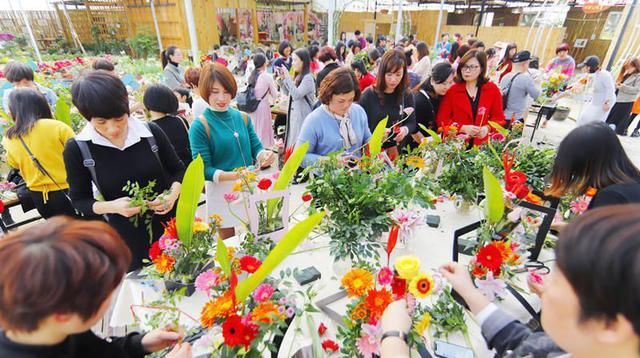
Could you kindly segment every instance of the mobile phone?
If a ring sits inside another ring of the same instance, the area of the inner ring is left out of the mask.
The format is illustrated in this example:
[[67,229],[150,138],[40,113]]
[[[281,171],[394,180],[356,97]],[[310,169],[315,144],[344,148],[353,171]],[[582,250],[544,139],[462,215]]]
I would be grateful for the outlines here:
[[298,283],[302,286],[320,279],[321,278],[321,274],[315,267],[311,266],[304,269],[294,274],[294,277]]
[[436,357],[445,358],[474,358],[474,354],[472,350],[466,347],[438,340],[434,341],[435,348],[434,352]]

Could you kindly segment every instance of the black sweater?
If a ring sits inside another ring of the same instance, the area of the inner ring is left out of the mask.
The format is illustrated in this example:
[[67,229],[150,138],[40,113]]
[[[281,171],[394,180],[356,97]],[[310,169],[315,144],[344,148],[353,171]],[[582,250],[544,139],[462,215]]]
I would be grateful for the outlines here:
[[[170,188],[173,182],[181,182],[185,171],[184,165],[177,156],[173,147],[164,132],[155,123],[148,123],[158,146],[161,164],[156,158],[151,149],[148,140],[143,138],[137,143],[123,150],[97,145],[89,141],[87,143],[94,160],[98,186],[105,201],[109,201],[128,196],[122,188],[130,181],[145,186],[152,180],[156,180],[155,191],[161,193]],[[88,215],[95,215],[92,207],[96,201],[93,196],[91,176],[89,170],[83,166],[83,160],[78,146],[74,138],[67,142],[63,155],[67,173],[67,179],[69,186],[69,194],[75,207],[82,213]],[[142,259],[147,257],[150,240],[144,221],[141,217],[137,227],[127,218],[117,214],[108,214],[108,221],[119,233],[132,251],[132,262],[129,270],[134,270],[142,266]],[[162,224],[175,215],[175,206],[173,211],[163,216],[153,215],[153,241],[157,240],[163,233]]]
[[[425,127],[434,131],[437,130],[436,118],[439,102],[439,98],[432,98],[430,94],[428,99],[422,92],[419,91],[414,94],[415,110],[416,120],[417,124],[421,124]],[[421,132],[425,136],[429,136],[421,127],[417,125],[416,132]],[[428,94],[428,92],[423,88],[421,89]]]
[[188,166],[192,159],[191,149],[188,135],[189,131],[189,124],[185,119],[177,116],[167,115],[167,116],[154,120],[153,123],[156,123],[164,132],[173,146],[176,153],[185,166]]
[[640,203],[640,183],[630,183],[626,184],[614,184],[600,190],[595,195],[590,203],[589,208],[591,209],[610,205],[627,204],[635,204]]
[[[384,118],[388,116],[387,127],[388,128],[407,116],[401,111],[405,108],[414,107],[414,99],[412,94],[408,92],[405,95],[403,100],[398,101],[394,94],[384,94],[384,103],[382,103],[373,88],[369,87],[364,92],[358,103],[364,108],[368,118],[369,127],[372,133],[375,129],[378,123]],[[404,126],[408,127],[409,134],[414,133],[416,129],[416,124],[415,113],[411,113],[407,120],[398,125],[401,127]],[[390,139],[382,146],[388,148],[396,145],[396,142]],[[412,140],[410,135],[407,135],[401,147],[405,145]]]
[[141,342],[143,335],[136,333],[132,333],[124,337],[113,337],[108,341],[100,338],[90,331],[68,336],[62,343],[47,346],[41,345],[26,345],[13,342],[8,339],[4,332],[0,332],[0,357],[13,358],[83,358],[87,357],[96,358],[131,358],[144,357],[145,353]]

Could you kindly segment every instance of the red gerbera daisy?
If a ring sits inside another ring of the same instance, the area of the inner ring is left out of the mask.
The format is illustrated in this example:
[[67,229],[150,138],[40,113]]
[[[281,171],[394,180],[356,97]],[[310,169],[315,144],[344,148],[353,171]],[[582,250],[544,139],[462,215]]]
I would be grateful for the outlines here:
[[476,259],[477,263],[492,271],[499,271],[503,261],[501,252],[496,246],[492,244],[488,244],[481,248],[476,255]]
[[155,261],[157,257],[159,257],[162,253],[162,251],[159,246],[159,241],[154,241],[156,242],[153,242],[149,249],[148,255],[151,260],[151,261]]
[[245,324],[240,316],[236,315],[228,317],[222,325],[224,343],[231,347],[243,345],[247,349],[251,342],[257,335],[258,327],[254,324],[249,323]]
[[257,187],[262,190],[266,190],[270,188],[272,184],[272,182],[271,180],[267,178],[263,178],[258,182]]
[[248,273],[254,273],[260,267],[262,262],[256,258],[252,256],[248,255],[242,257],[239,261],[240,265],[240,269]]
[[394,276],[394,277],[391,284],[392,291],[395,298],[395,299],[399,299],[403,298],[406,294],[407,285],[406,280],[401,278],[397,276]]
[[393,300],[392,294],[388,290],[383,288],[384,289],[376,290],[377,289],[370,290],[365,300],[365,304],[371,313],[374,318],[380,318],[386,308]]

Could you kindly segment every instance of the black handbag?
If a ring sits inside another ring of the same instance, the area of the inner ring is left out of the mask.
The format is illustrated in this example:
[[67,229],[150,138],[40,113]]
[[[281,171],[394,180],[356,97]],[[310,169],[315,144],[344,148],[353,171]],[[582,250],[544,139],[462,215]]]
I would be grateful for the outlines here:
[[259,105],[269,92],[268,90],[261,99],[257,99],[255,95],[255,91],[254,86],[248,85],[246,89],[238,94],[236,97],[237,108],[242,111],[248,113],[252,113],[256,111]]
[[23,212],[27,212],[36,208],[33,200],[25,182],[18,169],[12,168],[7,176],[7,181],[16,184],[15,191],[20,202]]

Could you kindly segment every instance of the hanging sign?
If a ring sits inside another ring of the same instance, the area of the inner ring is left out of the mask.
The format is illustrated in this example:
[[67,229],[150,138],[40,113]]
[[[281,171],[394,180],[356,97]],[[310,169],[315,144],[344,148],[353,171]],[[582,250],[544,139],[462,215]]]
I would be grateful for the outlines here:
[[583,6],[583,12],[586,14],[593,14],[601,12],[606,10],[613,6],[623,6],[628,4],[630,0],[580,0],[576,3]]

